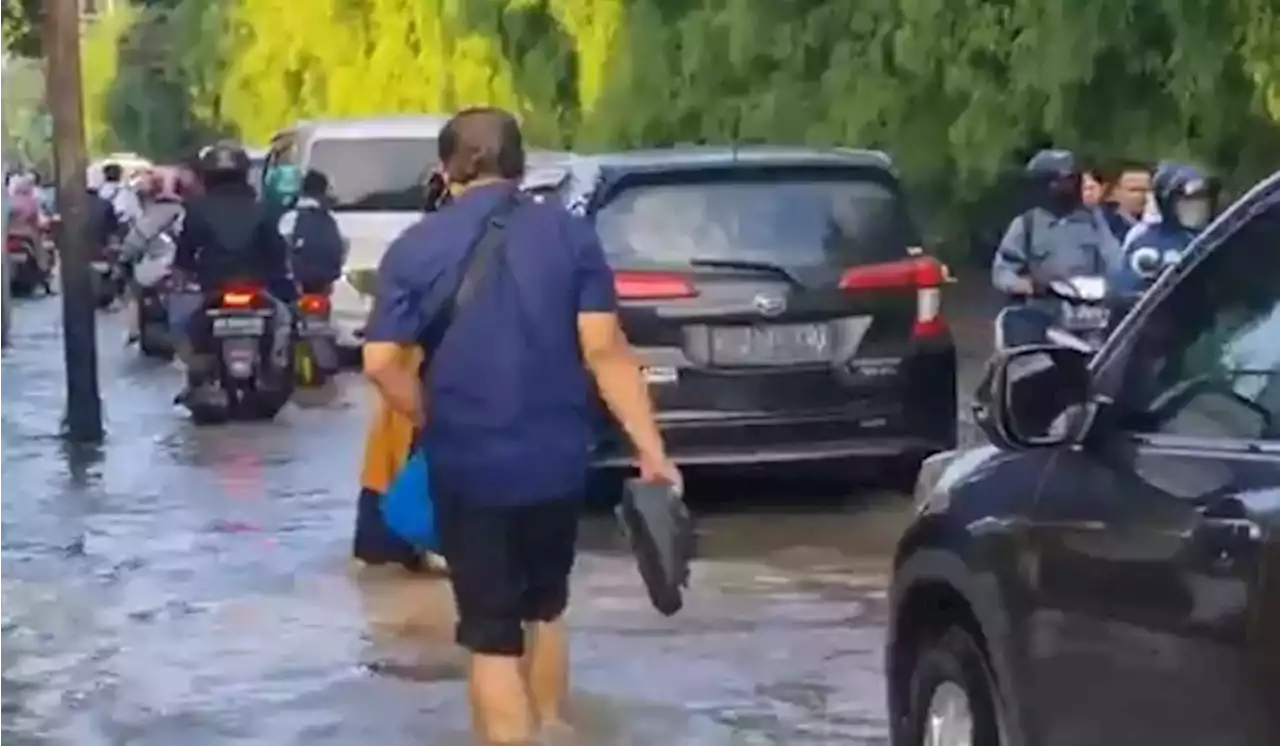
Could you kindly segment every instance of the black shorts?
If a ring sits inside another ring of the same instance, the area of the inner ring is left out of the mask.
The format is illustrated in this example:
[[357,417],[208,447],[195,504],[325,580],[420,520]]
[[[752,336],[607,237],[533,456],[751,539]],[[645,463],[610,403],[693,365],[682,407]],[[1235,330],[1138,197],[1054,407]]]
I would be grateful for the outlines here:
[[480,654],[519,656],[524,652],[524,622],[557,620],[564,612],[568,603],[570,573],[574,560],[580,499],[559,499],[524,505],[503,506],[479,505],[437,494],[436,509],[443,555],[447,562],[458,612],[457,643],[471,651]]

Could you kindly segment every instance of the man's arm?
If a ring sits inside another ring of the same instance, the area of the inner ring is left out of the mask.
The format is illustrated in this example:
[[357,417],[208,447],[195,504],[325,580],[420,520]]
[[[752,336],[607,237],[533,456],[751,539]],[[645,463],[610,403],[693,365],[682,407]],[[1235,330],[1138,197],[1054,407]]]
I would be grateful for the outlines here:
[[176,234],[174,255],[172,265],[176,269],[193,276],[197,273],[198,265],[198,254],[204,234],[204,225],[199,214],[193,214],[192,210],[187,210],[183,216],[182,230]]
[[577,326],[580,346],[584,360],[595,381],[601,397],[629,438],[641,463],[642,475],[673,477],[656,420],[648,386],[642,374],[640,364],[619,323],[613,277],[593,230],[580,220],[574,219],[570,232],[576,248],[578,304]]
[[991,269],[992,283],[997,290],[1010,295],[1030,295],[1033,290],[1030,279],[1025,276],[1028,270],[1028,259],[1026,251],[1025,219],[1020,215],[1010,223],[995,253]]
[[416,344],[422,327],[421,310],[421,294],[412,287],[408,273],[411,267],[406,260],[418,249],[404,234],[388,248],[379,266],[374,294],[375,301],[365,328],[365,341],[362,352],[364,373],[373,382],[392,409],[409,418],[420,428],[425,420],[420,384],[416,372],[405,363],[411,347]]

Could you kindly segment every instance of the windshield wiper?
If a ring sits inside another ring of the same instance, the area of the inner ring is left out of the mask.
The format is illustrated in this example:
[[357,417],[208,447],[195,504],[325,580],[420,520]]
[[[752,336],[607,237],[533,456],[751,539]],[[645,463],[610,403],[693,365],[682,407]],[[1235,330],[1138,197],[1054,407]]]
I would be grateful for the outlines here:
[[696,267],[734,269],[767,273],[779,276],[796,285],[801,284],[798,278],[790,271],[780,265],[769,262],[754,260],[710,258],[694,258],[689,260],[689,264]]

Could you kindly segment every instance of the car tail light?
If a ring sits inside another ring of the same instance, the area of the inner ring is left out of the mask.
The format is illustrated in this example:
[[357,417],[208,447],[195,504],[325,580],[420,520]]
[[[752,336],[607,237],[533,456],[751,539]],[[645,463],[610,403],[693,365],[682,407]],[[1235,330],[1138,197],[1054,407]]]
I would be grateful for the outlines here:
[[328,313],[330,308],[330,300],[326,295],[318,294],[303,294],[298,302],[298,307],[304,313],[315,315],[323,315]]
[[20,237],[11,235],[6,237],[5,249],[9,252],[20,252],[24,250],[24,243]]
[[697,292],[691,280],[687,277],[678,273],[651,271],[624,271],[615,273],[615,288],[617,296],[620,300],[667,300],[691,298],[696,296]]
[[229,289],[223,292],[221,300],[221,305],[226,308],[238,309],[245,308],[252,308],[259,305],[261,291],[253,288],[238,288],[234,289]]
[[848,291],[855,291],[915,288],[917,297],[917,313],[913,328],[913,337],[931,337],[943,333],[946,328],[941,306],[941,286],[949,281],[947,269],[941,262],[929,256],[913,256],[905,259],[850,268],[844,272],[839,281],[839,288]]

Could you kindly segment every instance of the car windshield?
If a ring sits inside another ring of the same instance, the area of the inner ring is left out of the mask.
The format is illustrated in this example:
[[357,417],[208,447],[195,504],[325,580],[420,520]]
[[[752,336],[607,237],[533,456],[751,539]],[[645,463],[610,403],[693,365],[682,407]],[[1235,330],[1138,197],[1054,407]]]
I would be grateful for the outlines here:
[[785,175],[759,178],[636,185],[623,191],[596,214],[597,230],[606,252],[614,259],[666,264],[687,262],[692,259],[758,261],[796,267],[822,265],[839,266],[904,258],[907,247],[917,243],[912,224],[897,192],[879,180],[864,178],[792,179]]
[[329,179],[334,200],[333,210],[340,211],[417,211],[422,209],[424,197],[423,187],[427,176],[437,163],[436,138],[420,137],[407,138],[319,139],[312,144],[306,168],[323,172]]

